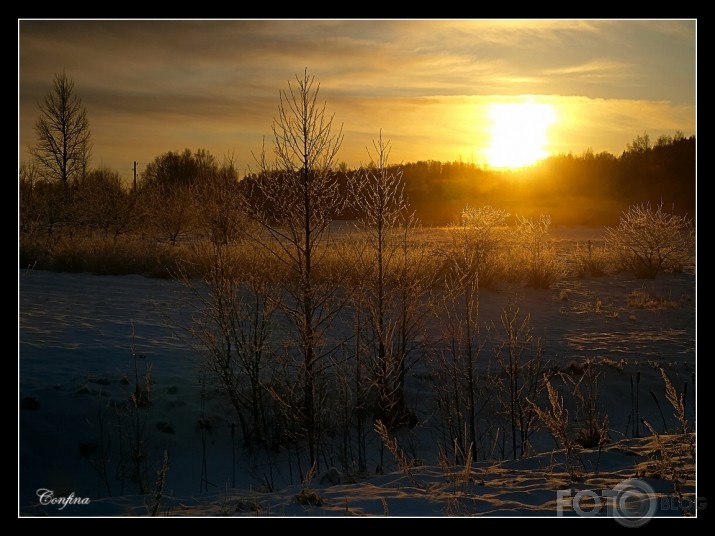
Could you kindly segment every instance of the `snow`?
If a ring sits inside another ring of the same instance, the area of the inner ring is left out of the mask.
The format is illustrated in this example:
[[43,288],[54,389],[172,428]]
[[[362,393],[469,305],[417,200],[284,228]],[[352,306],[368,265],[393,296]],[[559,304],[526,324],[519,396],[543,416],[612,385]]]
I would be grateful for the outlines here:
[[[189,294],[180,282],[132,276],[100,276],[25,270],[20,273],[18,368],[18,505],[19,515],[104,516],[148,515],[147,499],[126,482],[123,489],[113,470],[107,486],[81,449],[96,445],[101,422],[108,431],[117,426],[108,403],[125,403],[134,386],[134,347],[140,374],[150,365],[154,399],[147,422],[149,457],[157,467],[165,448],[171,458],[158,514],[173,516],[342,516],[347,515],[432,516],[461,515],[516,516],[557,516],[557,490],[603,490],[640,475],[664,498],[674,495],[673,483],[666,478],[653,478],[653,438],[631,438],[631,381],[639,376],[640,416],[654,425],[659,433],[674,429],[673,411],[665,400],[663,381],[657,366],[663,367],[679,391],[687,381],[686,412],[694,423],[696,347],[695,275],[691,272],[659,275],[655,281],[638,280],[627,274],[564,280],[548,290],[508,287],[480,292],[481,321],[498,322],[502,307],[515,298],[521,311],[530,313],[535,336],[541,337],[548,362],[564,371],[592,358],[599,365],[602,412],[609,415],[612,442],[602,451],[582,452],[583,481],[574,482],[567,471],[568,463],[547,434],[538,445],[539,452],[519,460],[482,460],[473,463],[466,479],[463,466],[448,470],[439,465],[429,376],[422,362],[411,372],[408,401],[416,410],[421,424],[415,432],[399,440],[420,460],[409,475],[398,469],[387,451],[387,474],[376,475],[378,438],[371,438],[370,474],[334,485],[321,484],[320,474],[308,486],[322,497],[321,507],[295,501],[304,487],[282,459],[273,459],[273,491],[267,490],[267,467],[260,454],[249,455],[231,441],[232,408],[208,377],[204,387],[201,358],[177,324],[189,322],[192,312]],[[52,490],[56,497],[89,497],[89,504],[39,505],[38,489]],[[687,497],[695,497],[694,462],[686,457],[684,489]],[[663,298],[662,306],[641,308],[632,298],[640,292]],[[655,515],[678,515],[661,502]],[[659,400],[664,417],[652,401],[651,390]],[[210,429],[200,428],[201,417],[210,421]]]

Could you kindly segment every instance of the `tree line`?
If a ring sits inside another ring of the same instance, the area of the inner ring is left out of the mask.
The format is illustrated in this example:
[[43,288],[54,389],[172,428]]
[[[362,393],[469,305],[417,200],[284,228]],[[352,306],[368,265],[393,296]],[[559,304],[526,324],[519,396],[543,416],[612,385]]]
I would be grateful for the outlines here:
[[636,136],[619,157],[606,152],[587,151],[580,155],[554,155],[526,168],[510,171],[499,171],[468,163],[425,161],[403,164],[401,168],[410,202],[423,222],[438,224],[450,223],[463,206],[493,205],[507,207],[514,212],[533,217],[546,212],[561,225],[578,225],[597,226],[617,223],[619,213],[630,205],[646,201],[656,204],[663,201],[679,213],[695,215],[696,151],[695,137],[676,132],[674,136],[661,136],[654,144],[647,133]]
[[[604,226],[616,224],[621,210],[639,202],[666,203],[676,214],[695,215],[695,138],[676,135],[672,138],[661,137],[655,145],[644,149],[627,148],[619,158],[608,153],[552,156],[526,170],[498,171],[460,162],[422,161],[390,166],[390,173],[401,173],[405,195],[418,218],[425,224],[444,225],[453,223],[463,207],[486,205],[510,207],[513,212],[533,217],[546,212],[560,225]],[[118,172],[105,167],[90,169],[86,161],[80,172],[49,173],[39,161],[24,163],[20,169],[20,226],[22,232],[33,236],[43,231],[52,236],[58,227],[96,230],[108,238],[132,231],[150,233],[173,244],[185,233],[216,232],[204,226],[209,223],[201,213],[204,197],[211,198],[215,180],[229,181],[236,191],[250,192],[259,174],[239,175],[229,157],[221,161],[204,149],[186,150],[169,151],[158,156],[145,167],[136,191],[122,180]],[[349,195],[349,185],[361,172],[344,168],[336,173],[336,186],[341,195]],[[356,219],[356,212],[345,206],[338,219]],[[647,134],[636,138],[634,144],[647,138]]]

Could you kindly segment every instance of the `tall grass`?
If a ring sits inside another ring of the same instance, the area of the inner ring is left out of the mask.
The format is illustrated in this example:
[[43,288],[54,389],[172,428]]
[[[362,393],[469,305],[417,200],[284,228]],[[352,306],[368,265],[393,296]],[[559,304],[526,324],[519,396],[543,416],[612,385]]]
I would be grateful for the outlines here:
[[[105,275],[122,275],[133,274],[162,278],[173,278],[178,263],[192,277],[203,277],[210,269],[212,241],[208,236],[190,235],[178,240],[175,245],[147,234],[133,232],[106,238],[100,233],[63,230],[52,235],[21,233],[19,243],[19,268]],[[488,263],[480,267],[479,287],[497,288],[506,284],[548,287],[567,275],[595,275],[616,271],[614,262],[603,246],[593,247],[590,254],[579,244],[564,245],[525,224],[518,231],[516,227],[506,227],[499,230],[499,239],[490,244]],[[372,268],[359,233],[351,223],[346,223],[315,248],[315,255],[319,262],[314,265],[314,277],[319,283],[350,289],[359,288]],[[417,228],[404,251],[405,262],[419,280],[428,282],[435,290],[444,290],[446,277],[453,264],[452,251],[455,227]],[[226,246],[235,251],[233,256],[241,271],[252,271],[277,283],[295,277],[280,259],[264,256],[256,263],[258,243],[252,240],[232,240]],[[385,282],[399,282],[399,268],[395,262],[385,275]]]

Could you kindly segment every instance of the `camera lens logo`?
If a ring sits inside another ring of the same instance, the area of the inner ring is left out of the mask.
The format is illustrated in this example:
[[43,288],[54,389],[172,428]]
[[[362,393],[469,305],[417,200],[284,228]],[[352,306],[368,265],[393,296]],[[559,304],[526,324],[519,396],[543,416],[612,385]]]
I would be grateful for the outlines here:
[[640,527],[646,524],[654,515],[657,509],[656,495],[654,489],[645,481],[638,479],[628,479],[619,483],[606,493],[611,500],[609,504],[611,513],[618,523],[627,527]]

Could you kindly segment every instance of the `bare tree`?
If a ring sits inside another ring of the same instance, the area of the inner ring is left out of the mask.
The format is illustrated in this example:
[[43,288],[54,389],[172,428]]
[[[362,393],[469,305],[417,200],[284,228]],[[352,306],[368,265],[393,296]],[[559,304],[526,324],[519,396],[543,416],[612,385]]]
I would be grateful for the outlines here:
[[383,140],[381,131],[379,138],[373,141],[373,150],[368,149],[370,164],[360,170],[355,180],[351,182],[351,196],[357,216],[357,226],[365,238],[367,271],[362,281],[362,304],[368,315],[366,323],[370,330],[372,369],[372,382],[376,391],[375,416],[391,429],[407,422],[409,417],[404,398],[404,373],[407,354],[399,343],[401,313],[398,308],[403,303],[397,298],[401,287],[395,284],[400,262],[403,258],[400,254],[403,235],[403,227],[410,219],[401,171],[389,168],[390,142]]
[[102,167],[88,173],[79,184],[72,204],[75,212],[74,221],[90,230],[99,230],[104,238],[112,236],[115,240],[119,235],[128,230],[133,221],[134,213],[134,199],[131,193],[126,190],[121,178],[117,172],[106,167]]
[[245,446],[266,445],[279,440],[270,434],[272,424],[266,417],[266,401],[267,391],[264,385],[264,371],[270,359],[269,337],[271,320],[277,300],[270,296],[265,277],[253,267],[261,264],[260,251],[251,251],[246,247],[240,249],[233,243],[215,241],[196,246],[198,254],[207,260],[207,269],[199,287],[185,269],[180,268],[177,275],[192,293],[197,309],[187,330],[198,343],[207,369],[215,375],[221,388],[228,396],[238,417]]
[[141,215],[148,222],[151,229],[157,233],[159,237],[167,240],[172,246],[176,246],[178,239],[194,227],[196,216],[196,201],[189,185],[170,185],[153,183],[144,185],[139,191],[139,201],[141,205]]
[[66,189],[72,181],[82,178],[86,173],[90,158],[90,139],[91,133],[86,111],[81,100],[74,92],[74,83],[64,72],[55,75],[53,89],[39,105],[40,115],[35,124],[37,143],[30,151],[49,179],[58,180]]
[[[256,224],[243,213],[239,185],[232,159],[228,156],[220,167],[206,151],[198,151],[192,155],[187,149],[183,156],[170,153],[155,161],[149,186],[157,190],[161,183],[173,183],[173,191],[186,193],[194,202],[196,229],[206,237],[188,242],[192,257],[200,260],[202,269],[198,278],[195,274],[195,261],[178,262],[174,277],[184,283],[192,297],[191,303],[195,310],[187,324],[182,325],[203,356],[206,370],[212,374],[234,408],[245,446],[252,455],[255,447],[264,446],[270,463],[272,449],[280,445],[285,432],[273,416],[274,410],[269,394],[270,376],[274,365],[270,343],[272,316],[279,301],[273,294],[267,252],[246,239],[256,231]],[[173,220],[168,214],[163,219],[167,224]]]
[[198,196],[206,194],[200,188],[211,183],[218,173],[218,167],[213,156],[202,148],[194,152],[187,148],[182,152],[169,151],[157,157],[147,165],[142,177],[142,181],[139,193],[142,215],[153,229],[163,238],[167,239],[171,245],[175,245],[181,236],[195,229],[198,218]]
[[494,348],[496,361],[501,371],[496,387],[501,402],[502,412],[509,420],[509,425],[513,458],[517,459],[526,455],[531,435],[534,431],[534,423],[536,416],[533,406],[529,401],[537,400],[543,387],[542,376],[545,365],[540,338],[534,338],[530,314],[522,315],[516,304],[511,302],[501,313],[501,331],[492,327],[492,332],[495,337],[496,346]]
[[246,231],[248,221],[242,210],[240,200],[240,186],[232,158],[226,158],[222,166],[212,165],[210,171],[202,173],[201,181],[196,181],[192,186],[193,197],[200,200],[197,209],[198,227],[213,245],[226,245],[240,238],[242,233]]
[[281,90],[278,114],[272,124],[275,165],[268,165],[264,151],[258,160],[261,172],[248,195],[247,211],[264,228],[265,234],[255,236],[283,265],[287,272],[284,284],[281,308],[296,329],[299,356],[296,374],[299,385],[297,390],[300,408],[293,408],[299,416],[308,444],[310,466],[316,463],[321,423],[316,421],[318,409],[316,381],[324,366],[323,334],[334,317],[335,309],[330,305],[337,288],[320,284],[315,270],[321,259],[321,245],[331,223],[344,207],[344,196],[340,194],[335,168],[337,155],[343,140],[342,127],[334,129],[333,116],[326,116],[325,106],[318,103],[319,86],[305,69],[304,77],[288,83],[288,90]]
[[23,162],[20,167],[19,174],[19,228],[21,235],[27,236],[34,239],[42,225],[42,215],[40,193],[40,180],[35,160],[29,162]]
[[494,400],[493,381],[486,363],[480,375],[478,365],[487,342],[480,325],[479,294],[482,287],[492,285],[498,281],[500,267],[498,256],[506,235],[508,212],[488,205],[477,208],[467,207],[461,211],[459,222],[449,228],[451,243],[445,254],[445,290],[442,307],[437,310],[441,335],[440,344],[433,347],[430,352],[437,378],[435,390],[444,428],[444,452],[453,451],[456,463],[463,463],[466,457],[476,461],[479,448],[486,451],[485,439],[493,443],[499,428],[492,425]]
[[48,241],[56,236],[55,230],[59,224],[67,218],[69,210],[69,205],[66,201],[66,191],[59,182],[49,180],[41,175],[39,167],[34,159],[28,163],[24,163],[20,169],[19,185],[20,203],[20,231],[22,240],[34,240],[39,238],[40,233],[46,231]]

